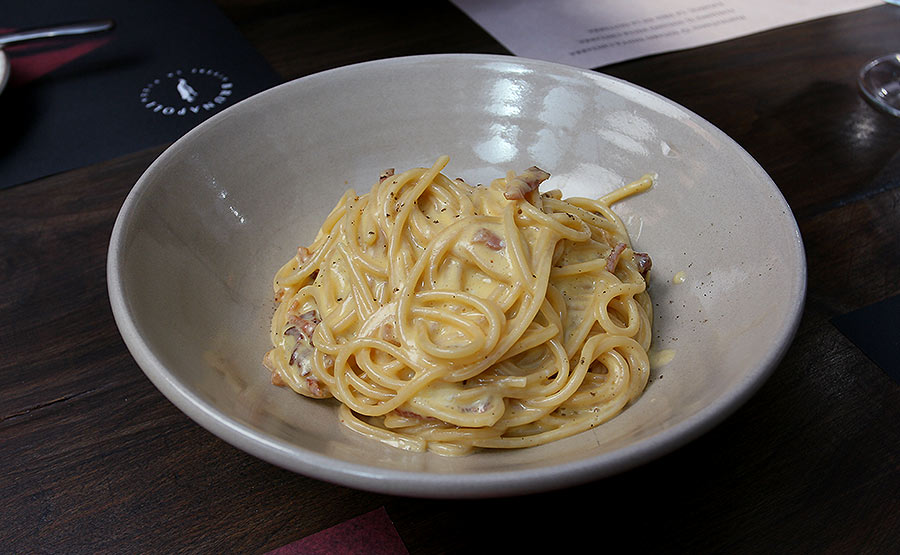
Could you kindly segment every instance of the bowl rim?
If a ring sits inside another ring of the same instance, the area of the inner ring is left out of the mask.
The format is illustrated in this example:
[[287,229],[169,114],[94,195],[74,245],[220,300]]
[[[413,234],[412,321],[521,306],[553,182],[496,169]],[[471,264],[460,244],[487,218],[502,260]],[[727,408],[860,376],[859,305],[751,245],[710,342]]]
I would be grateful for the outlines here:
[[[256,94],[223,110],[197,125],[163,151],[146,169],[129,192],[117,216],[110,238],[107,260],[107,281],[109,297],[115,322],[129,351],[144,373],[166,398],[190,418],[227,443],[274,465],[317,479],[362,490],[401,496],[436,498],[484,498],[536,493],[564,488],[610,476],[641,465],[667,454],[699,437],[722,422],[753,396],[773,372],[794,340],[805,305],[807,282],[807,264],[798,224],[783,194],[765,170],[734,139],[694,112],[659,94],[624,80],[598,72],[557,63],[512,56],[488,54],[427,54],[374,60],[338,67],[291,80]],[[792,228],[795,266],[792,277],[793,304],[776,335],[778,341],[735,386],[692,415],[655,434],[609,452],[575,461],[522,470],[507,470],[454,474],[389,469],[339,460],[269,436],[232,420],[173,377],[139,332],[128,298],[122,272],[124,244],[130,222],[142,197],[151,185],[153,175],[196,136],[253,100],[293,87],[365,68],[425,63],[431,64],[462,60],[474,62],[500,62],[604,81],[651,96],[684,112],[688,117],[738,153],[783,210],[783,216]]]
[[11,65],[8,58],[2,48],[0,48],[0,92],[3,91],[8,81],[9,76],[11,69]]

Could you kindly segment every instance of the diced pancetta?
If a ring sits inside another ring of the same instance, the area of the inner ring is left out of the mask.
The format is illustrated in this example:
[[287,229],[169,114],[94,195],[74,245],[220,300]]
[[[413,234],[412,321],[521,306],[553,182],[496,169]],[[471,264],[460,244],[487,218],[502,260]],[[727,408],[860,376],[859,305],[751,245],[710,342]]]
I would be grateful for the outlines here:
[[285,336],[293,336],[297,340],[289,360],[289,364],[298,366],[301,370],[308,370],[313,352],[312,336],[316,327],[321,321],[316,310],[312,310],[300,315],[290,315],[287,319],[291,325],[283,332]]
[[318,398],[322,398],[326,397],[326,396],[320,384],[316,378],[312,376],[308,376],[306,380],[309,391],[311,395]]
[[415,418],[420,419],[424,417],[412,411],[404,409],[396,408],[393,412],[399,416],[406,418]]
[[516,200],[524,199],[527,194],[537,189],[541,183],[549,178],[550,174],[542,170],[536,166],[532,166],[506,183],[505,199]]
[[647,253],[635,252],[634,255],[634,259],[637,266],[639,272],[642,276],[646,277],[647,271],[648,273],[652,266],[652,261],[650,257]]
[[619,242],[621,243],[617,243],[610,253],[607,258],[607,262],[605,267],[607,271],[613,273],[618,263],[619,258],[626,247],[625,243]]
[[484,244],[489,248],[496,251],[502,250],[506,245],[505,241],[499,236],[486,228],[481,228],[473,235],[472,242],[478,244]]
[[[308,339],[310,339],[316,327],[321,321],[316,310],[312,310],[300,315],[292,315],[287,318],[288,322],[292,324],[298,328],[298,332]],[[287,329],[284,334],[288,334]]]

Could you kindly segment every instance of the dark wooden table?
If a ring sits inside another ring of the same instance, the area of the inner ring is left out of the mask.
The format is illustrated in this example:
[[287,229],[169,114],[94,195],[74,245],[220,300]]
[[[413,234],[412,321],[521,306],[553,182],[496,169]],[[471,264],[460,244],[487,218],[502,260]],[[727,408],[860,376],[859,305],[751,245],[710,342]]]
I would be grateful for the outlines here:
[[[874,56],[900,49],[900,8],[885,6],[774,30],[720,44],[603,67],[600,71],[640,84],[694,110],[733,137],[769,172],[792,206],[805,241],[809,267],[808,299],[797,338],[770,380],[746,405],[712,432],[669,455],[629,472],[573,489],[518,498],[474,501],[441,501],[401,498],[352,490],[284,471],[231,447],[182,415],[146,378],[127,351],[112,318],[105,281],[107,246],[116,213],[137,178],[166,145],[0,191],[0,500],[0,552],[264,552],[376,509],[385,509],[410,553],[458,552],[582,541],[604,549],[623,537],[631,547],[657,551],[714,552],[896,553],[900,548],[900,386],[835,327],[831,318],[900,294],[900,171],[890,181],[876,178],[900,149],[900,120],[876,111],[859,95],[854,81],[860,65]],[[354,62],[404,55],[446,52],[509,53],[450,3],[420,3],[413,11],[386,3],[364,3],[222,0],[223,11],[286,80]]]

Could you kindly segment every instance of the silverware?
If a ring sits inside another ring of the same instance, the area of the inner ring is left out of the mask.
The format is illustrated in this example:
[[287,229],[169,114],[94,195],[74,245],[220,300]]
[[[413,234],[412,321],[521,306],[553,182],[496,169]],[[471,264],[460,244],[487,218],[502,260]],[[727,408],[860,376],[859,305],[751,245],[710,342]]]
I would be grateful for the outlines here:
[[7,34],[0,35],[0,48],[19,43],[32,40],[97,33],[107,31],[113,29],[115,25],[114,21],[110,19],[103,20],[95,20],[58,25],[22,30]]

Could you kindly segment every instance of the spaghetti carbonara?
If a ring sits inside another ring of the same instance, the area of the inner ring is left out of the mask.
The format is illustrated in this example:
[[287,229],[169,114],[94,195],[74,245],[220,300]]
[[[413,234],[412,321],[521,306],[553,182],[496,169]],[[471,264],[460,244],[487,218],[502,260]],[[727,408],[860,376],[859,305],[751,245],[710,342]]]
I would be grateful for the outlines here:
[[353,430],[402,449],[460,455],[477,448],[515,448],[539,445],[584,431],[612,418],[641,394],[648,380],[651,308],[645,279],[651,263],[648,255],[633,251],[624,224],[609,206],[652,185],[649,175],[596,200],[581,198],[562,199],[559,189],[540,193],[537,187],[550,176],[536,166],[495,180],[488,186],[474,186],[441,174],[450,159],[443,155],[431,168],[417,168],[397,174],[387,169],[367,195],[347,191],[325,221],[311,245],[302,247],[274,276],[276,308],[271,327],[272,348],[263,359],[274,381],[310,398],[337,398],[341,423]]

